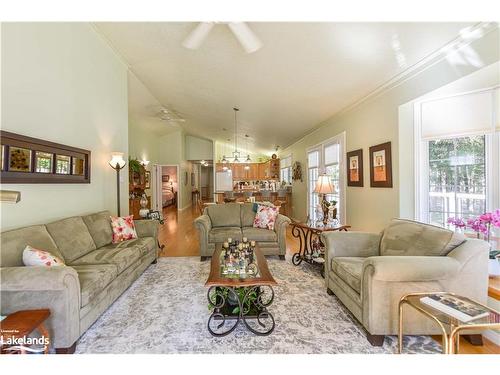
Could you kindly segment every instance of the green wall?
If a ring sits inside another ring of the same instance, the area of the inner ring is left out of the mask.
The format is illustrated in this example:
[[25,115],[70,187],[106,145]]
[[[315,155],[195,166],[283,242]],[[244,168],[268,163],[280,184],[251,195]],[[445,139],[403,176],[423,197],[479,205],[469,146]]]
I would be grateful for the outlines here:
[[[495,62],[499,60],[499,33],[497,28],[469,45],[482,62],[481,66],[474,66],[470,63],[462,65],[453,65],[446,59],[435,61],[420,72],[414,72],[389,88],[357,106],[333,117],[318,125],[314,131],[280,152],[281,155],[292,154],[293,162],[298,161],[302,164],[304,177],[303,182],[293,181],[293,217],[300,220],[305,220],[307,210],[306,169],[306,149],[344,131],[346,132],[346,151],[363,148],[364,156],[364,187],[348,187],[346,194],[346,221],[356,230],[379,231],[394,217],[398,217],[400,212],[399,201],[400,175],[398,170],[413,167],[409,165],[400,165],[399,154],[399,136],[398,132],[399,116],[399,106],[475,71],[479,68]],[[369,177],[369,147],[388,141],[392,141],[393,173],[393,188],[370,188]],[[405,163],[412,159],[408,158]]]

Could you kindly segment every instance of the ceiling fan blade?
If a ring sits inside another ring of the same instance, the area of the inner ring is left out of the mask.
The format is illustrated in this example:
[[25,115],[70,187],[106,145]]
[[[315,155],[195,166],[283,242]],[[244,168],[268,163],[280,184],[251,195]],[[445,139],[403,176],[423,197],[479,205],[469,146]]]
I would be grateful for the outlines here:
[[186,48],[195,50],[199,48],[208,35],[211,30],[215,24],[212,22],[200,22],[196,27],[185,39],[182,44]]
[[256,51],[262,47],[262,43],[255,33],[251,30],[247,24],[243,22],[229,22],[228,26],[231,30],[242,46],[246,53],[251,53]]

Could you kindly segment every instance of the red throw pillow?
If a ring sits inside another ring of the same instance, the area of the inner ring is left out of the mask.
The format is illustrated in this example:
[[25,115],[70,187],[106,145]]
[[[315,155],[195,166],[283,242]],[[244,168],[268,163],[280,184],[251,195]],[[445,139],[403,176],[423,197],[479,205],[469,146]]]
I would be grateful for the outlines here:
[[279,213],[279,208],[274,206],[258,205],[257,212],[253,223],[253,227],[257,228],[261,228],[265,229],[274,230],[274,226],[276,221],[276,219]]
[[115,217],[111,216],[111,224],[113,233],[112,240],[113,243],[117,243],[128,240],[136,239],[137,235],[133,219],[133,215],[123,217]]

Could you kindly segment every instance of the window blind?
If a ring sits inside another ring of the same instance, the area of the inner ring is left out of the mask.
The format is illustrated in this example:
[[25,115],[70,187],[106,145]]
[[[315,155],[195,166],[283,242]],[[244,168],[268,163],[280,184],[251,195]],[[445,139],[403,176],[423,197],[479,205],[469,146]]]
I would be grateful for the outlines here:
[[433,100],[421,103],[421,129],[422,139],[426,140],[439,138],[483,134],[491,133],[495,131],[495,127],[499,128],[498,119],[495,113],[498,111],[498,89],[494,90],[490,90]]

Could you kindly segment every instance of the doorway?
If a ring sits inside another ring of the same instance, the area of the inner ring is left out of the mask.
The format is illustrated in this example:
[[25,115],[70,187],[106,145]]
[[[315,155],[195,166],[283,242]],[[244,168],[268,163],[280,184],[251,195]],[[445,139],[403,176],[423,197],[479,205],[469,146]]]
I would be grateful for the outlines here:
[[211,201],[214,193],[213,169],[212,165],[207,166],[201,165],[200,168],[200,189],[201,199],[204,201]]
[[153,206],[156,211],[163,212],[168,207],[172,207],[178,210],[178,198],[180,194],[179,173],[179,165],[155,165],[154,167],[153,180]]

